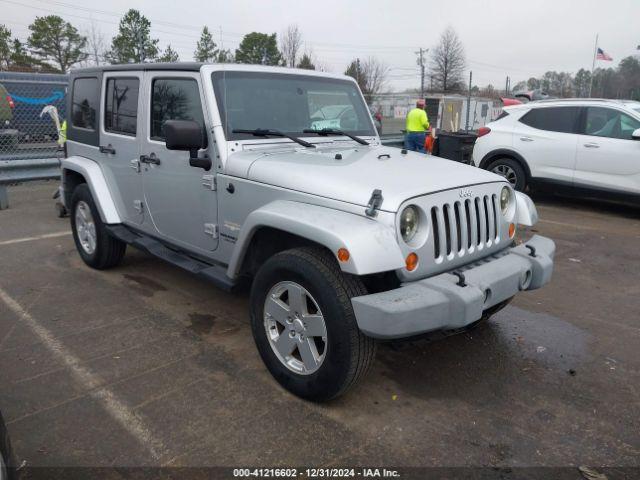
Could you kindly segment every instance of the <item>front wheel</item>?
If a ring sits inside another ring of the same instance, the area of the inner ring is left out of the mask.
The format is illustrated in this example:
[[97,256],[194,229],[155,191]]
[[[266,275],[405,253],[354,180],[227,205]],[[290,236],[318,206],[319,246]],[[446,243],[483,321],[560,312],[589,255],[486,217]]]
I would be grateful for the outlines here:
[[253,335],[261,357],[271,373],[281,385],[296,395],[312,401],[325,401],[341,395],[365,375],[370,367],[375,356],[376,342],[362,333],[358,328],[351,303],[351,297],[367,294],[363,284],[357,277],[343,274],[331,254],[320,248],[306,247],[281,252],[269,259],[259,270],[254,280],[251,292],[251,320]]
[[109,235],[102,221],[88,186],[84,183],[77,186],[72,195],[70,216],[73,235],[77,250],[85,263],[89,266],[96,269],[107,269],[115,266],[120,263],[125,253],[126,247],[125,243]]

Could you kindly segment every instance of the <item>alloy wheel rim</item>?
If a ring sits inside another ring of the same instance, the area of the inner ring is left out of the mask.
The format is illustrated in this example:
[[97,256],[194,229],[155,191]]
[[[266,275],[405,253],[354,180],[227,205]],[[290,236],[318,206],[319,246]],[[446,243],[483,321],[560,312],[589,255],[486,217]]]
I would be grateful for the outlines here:
[[79,201],[76,207],[75,216],[75,222],[78,239],[83,250],[89,255],[93,254],[95,251],[97,243],[97,239],[95,223],[89,206],[85,201]]
[[264,326],[268,341],[277,358],[286,368],[295,373],[303,375],[310,375],[318,370],[326,357],[327,347],[327,331],[325,321],[318,304],[309,291],[297,283],[289,281],[282,281],[271,288],[265,300],[264,311]]
[[504,177],[509,181],[511,185],[515,186],[517,182],[517,175],[515,171],[511,167],[507,165],[498,165],[492,169],[492,172]]

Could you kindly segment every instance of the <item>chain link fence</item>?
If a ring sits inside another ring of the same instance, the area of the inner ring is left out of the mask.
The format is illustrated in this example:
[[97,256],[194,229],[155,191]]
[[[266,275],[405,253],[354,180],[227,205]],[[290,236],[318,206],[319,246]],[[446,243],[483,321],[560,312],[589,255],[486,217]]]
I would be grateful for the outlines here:
[[0,160],[20,160],[54,158],[58,155],[58,128],[51,114],[54,106],[61,125],[66,116],[66,95],[68,80],[68,75],[0,72]]
[[8,208],[9,204],[7,185],[42,179],[53,179],[59,177],[59,159],[62,155],[62,146],[59,142],[59,131],[66,117],[66,96],[68,81],[68,75],[9,72],[0,72],[0,210]]

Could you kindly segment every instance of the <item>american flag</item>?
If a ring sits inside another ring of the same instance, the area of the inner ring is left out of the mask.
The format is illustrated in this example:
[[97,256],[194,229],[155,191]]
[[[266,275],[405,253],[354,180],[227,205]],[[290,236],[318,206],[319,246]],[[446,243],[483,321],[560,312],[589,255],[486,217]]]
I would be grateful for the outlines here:
[[600,48],[597,48],[597,53],[596,58],[599,60],[607,61],[611,61],[614,59],[606,53]]

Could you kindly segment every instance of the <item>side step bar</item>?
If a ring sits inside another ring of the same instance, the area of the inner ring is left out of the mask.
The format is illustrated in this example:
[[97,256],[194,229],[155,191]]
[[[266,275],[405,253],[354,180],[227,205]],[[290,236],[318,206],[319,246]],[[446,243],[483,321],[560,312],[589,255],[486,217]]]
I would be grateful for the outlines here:
[[237,283],[226,275],[226,269],[221,266],[212,265],[192,258],[184,253],[170,249],[159,241],[149,236],[137,233],[122,225],[105,225],[109,234],[118,239],[141,250],[148,252],[157,257],[169,263],[184,269],[201,277],[213,283],[220,288],[226,291],[232,291]]

